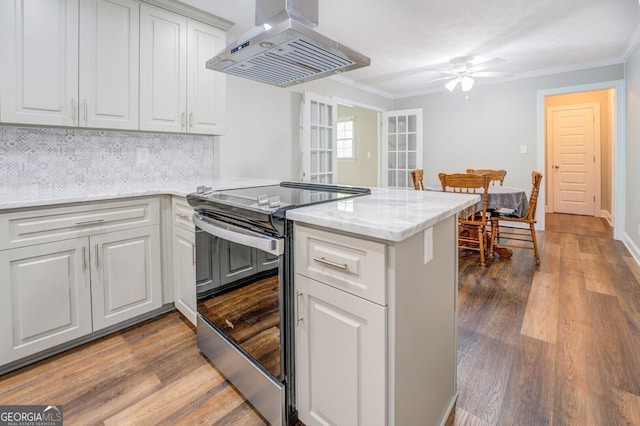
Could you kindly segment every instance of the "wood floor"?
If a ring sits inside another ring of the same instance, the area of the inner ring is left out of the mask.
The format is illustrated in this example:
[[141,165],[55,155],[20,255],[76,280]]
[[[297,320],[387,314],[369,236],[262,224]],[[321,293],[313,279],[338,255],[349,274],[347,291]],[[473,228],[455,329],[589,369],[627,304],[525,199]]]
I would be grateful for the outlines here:
[[[536,267],[532,251],[515,249],[511,260],[497,258],[486,268],[481,268],[476,260],[460,260],[458,323],[458,373],[459,399],[447,425],[640,425],[640,269],[620,242],[612,240],[610,227],[601,219],[562,215],[547,215],[546,231],[538,233],[541,250],[541,265]],[[192,326],[178,314],[173,312],[151,321],[0,377],[0,404],[64,404],[65,425],[187,424],[260,425],[266,424],[197,350]]]
[[496,259],[488,268],[480,268],[477,261],[460,260],[458,328],[458,376],[459,396],[454,413],[448,420],[449,425],[640,425],[640,270],[622,243],[612,239],[612,230],[603,219],[567,215],[547,214],[546,231],[538,233],[541,250],[541,265],[536,267],[532,251],[515,249],[511,260]]

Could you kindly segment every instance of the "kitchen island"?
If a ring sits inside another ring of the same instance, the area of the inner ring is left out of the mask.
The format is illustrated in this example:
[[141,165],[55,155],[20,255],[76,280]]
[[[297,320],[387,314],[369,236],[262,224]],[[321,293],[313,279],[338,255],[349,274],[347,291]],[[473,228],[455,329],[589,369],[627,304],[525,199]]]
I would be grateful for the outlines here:
[[300,419],[309,426],[319,424],[364,424],[369,425],[444,424],[457,397],[456,370],[457,366],[456,321],[457,289],[457,211],[478,201],[479,196],[374,188],[371,195],[295,209],[287,212],[287,218],[294,221],[296,314],[295,322],[297,407]]

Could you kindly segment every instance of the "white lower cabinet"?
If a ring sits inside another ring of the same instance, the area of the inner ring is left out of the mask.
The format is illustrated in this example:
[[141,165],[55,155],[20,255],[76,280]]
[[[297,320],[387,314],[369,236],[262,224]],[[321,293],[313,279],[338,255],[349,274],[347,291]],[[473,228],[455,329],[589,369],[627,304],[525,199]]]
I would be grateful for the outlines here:
[[[456,314],[458,269],[456,238],[458,227],[454,216],[434,225],[431,230],[416,233],[402,241],[387,241],[296,223],[294,227],[295,265],[295,325],[296,403],[300,420],[307,425],[387,425],[391,426],[444,424],[457,396],[457,377]],[[425,260],[426,250],[433,251],[433,260]]]
[[69,341],[92,332],[90,275],[87,261],[88,237],[8,250],[0,251],[0,276],[3,280],[0,289],[0,365],[7,363]]
[[3,366],[150,312],[162,306],[161,250],[158,200],[149,198],[142,199],[18,211],[0,214],[0,359],[0,371]]
[[307,426],[316,425],[384,425],[386,417],[386,308],[297,274],[296,279],[296,289],[298,293],[298,305],[296,335],[296,348],[298,407],[299,417]]
[[176,309],[180,312],[195,325],[196,323],[196,282],[195,259],[195,236],[194,232],[173,225],[173,268],[174,302]]
[[93,329],[96,331],[132,318],[158,308],[162,307],[162,295],[159,226],[144,227],[94,236],[90,237],[91,249],[91,277],[93,320]]

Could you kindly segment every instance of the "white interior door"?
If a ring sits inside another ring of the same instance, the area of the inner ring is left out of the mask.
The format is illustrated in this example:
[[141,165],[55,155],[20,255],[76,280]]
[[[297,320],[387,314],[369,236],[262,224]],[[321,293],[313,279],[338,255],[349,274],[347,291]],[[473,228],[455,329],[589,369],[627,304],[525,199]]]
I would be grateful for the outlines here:
[[303,95],[302,122],[302,180],[306,182],[319,183],[328,183],[332,184],[337,182],[337,134],[336,130],[337,114],[337,103],[328,97],[305,91]]
[[553,176],[553,212],[595,216],[596,194],[596,140],[599,136],[599,127],[595,121],[600,118],[598,104],[592,105],[560,107],[550,109],[550,128],[553,150],[552,170]]
[[384,112],[382,120],[381,179],[382,186],[413,189],[413,184],[409,174],[411,170],[423,167],[423,136],[422,132],[423,114],[422,109],[412,109],[410,110],[392,111]]

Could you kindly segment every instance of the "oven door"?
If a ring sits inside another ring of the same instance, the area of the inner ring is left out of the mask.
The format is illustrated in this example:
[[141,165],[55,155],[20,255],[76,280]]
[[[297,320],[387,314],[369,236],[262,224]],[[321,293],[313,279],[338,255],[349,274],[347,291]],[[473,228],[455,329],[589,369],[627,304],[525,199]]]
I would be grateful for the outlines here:
[[197,325],[198,346],[211,361],[272,424],[281,424],[284,413],[285,349],[283,324],[285,302],[284,285],[284,240],[252,232],[196,213],[193,218],[196,229],[196,263],[198,320]]

